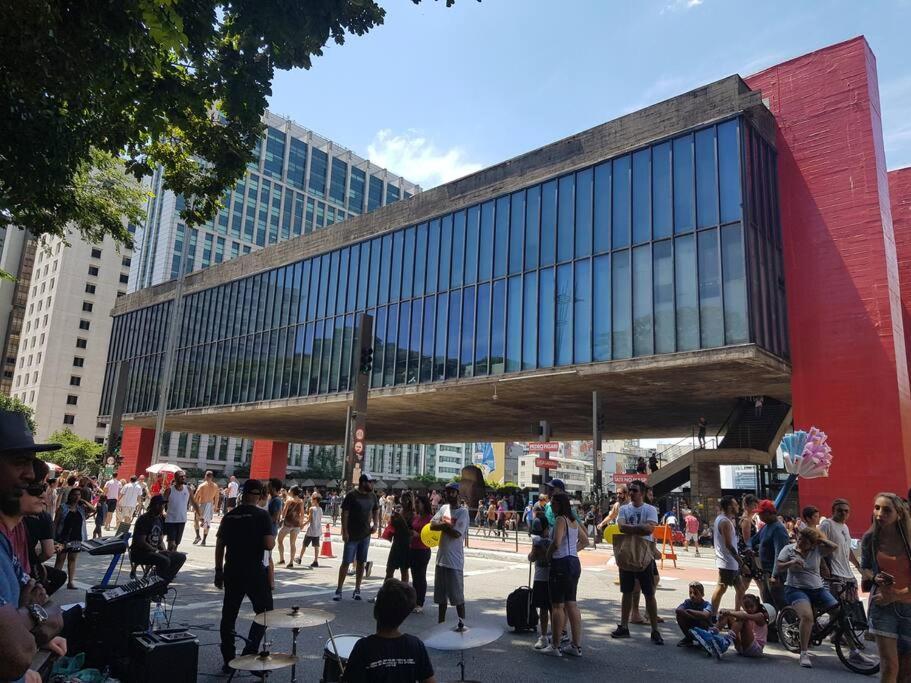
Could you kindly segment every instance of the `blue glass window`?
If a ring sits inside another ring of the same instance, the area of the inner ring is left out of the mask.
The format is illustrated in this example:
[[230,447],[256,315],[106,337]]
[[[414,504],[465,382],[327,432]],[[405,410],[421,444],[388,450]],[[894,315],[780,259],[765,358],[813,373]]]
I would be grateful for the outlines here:
[[600,361],[610,360],[612,356],[611,343],[612,339],[611,326],[612,317],[611,308],[611,273],[610,254],[594,258],[593,289],[593,361]]
[[630,274],[629,251],[624,250],[612,253],[612,326],[613,358],[628,358],[632,355]]
[[352,313],[344,317],[344,326],[343,343],[340,367],[340,373],[339,390],[344,392],[349,390],[351,380],[353,344],[355,335],[355,317]]
[[522,276],[509,277],[507,289],[506,342],[506,351],[505,368],[506,372],[515,372],[521,370],[522,346]]
[[350,177],[348,195],[348,210],[358,214],[363,212],[366,184],[366,174],[364,170],[352,167]]
[[539,185],[528,189],[526,195],[525,253],[524,269],[530,269],[537,268],[539,261],[539,242],[541,189]]
[[572,364],[573,360],[573,315],[574,311],[573,300],[573,264],[560,265],[557,270],[555,332],[556,365],[560,366]]
[[404,232],[400,230],[393,232],[392,238],[393,244],[392,251],[391,274],[391,280],[389,300],[392,302],[400,300],[402,298],[402,276],[403,260],[404,238]]
[[462,296],[461,354],[461,368],[460,377],[470,377],[474,375],[475,314],[475,287],[471,286],[464,288]]
[[423,321],[423,333],[421,349],[421,359],[420,382],[429,382],[433,380],[434,342],[435,337],[434,334],[436,326],[436,296],[432,295],[425,298],[423,304],[424,308]]
[[445,379],[446,373],[446,357],[448,322],[449,293],[440,293],[437,298],[437,313],[435,323],[435,346],[433,368],[433,381]]
[[[308,321],[317,319],[317,312],[319,295],[320,269],[322,260],[319,256],[310,260],[312,265],[310,273],[309,294],[309,298],[307,316]],[[258,287],[258,284],[253,287]]]
[[653,243],[654,313],[655,341],[655,352],[660,353],[671,353],[675,351],[674,279],[672,244],[671,239]]
[[525,219],[525,192],[521,191],[511,194],[508,273],[512,274],[521,273],[523,262]]
[[557,258],[558,262],[562,262],[572,258],[574,250],[574,216],[575,194],[574,190],[575,180],[574,175],[570,174],[560,178],[558,184]]
[[721,293],[720,257],[717,231],[713,229],[698,232],[698,248],[700,315],[700,335],[702,348],[710,348],[723,345],[724,339]]
[[393,304],[388,307],[387,318],[386,344],[384,348],[384,363],[383,386],[393,386],[395,379],[395,368],[398,336],[399,304]]
[[422,318],[423,309],[421,300],[415,300],[411,304],[410,342],[408,346],[408,362],[406,374],[406,384],[415,384],[420,380],[421,362],[420,358],[421,352]]
[[345,205],[345,198],[348,164],[338,158],[332,158],[332,168],[329,198],[343,206]]
[[715,135],[714,128],[709,128],[698,131],[695,135],[695,155],[697,210],[697,227],[706,227],[716,225],[718,221],[718,180],[715,159]]
[[404,300],[412,297],[414,277],[415,243],[415,236],[416,228],[410,227],[405,230],[402,277],[402,290],[401,295]]
[[342,350],[345,332],[344,320],[344,316],[337,316],[334,320],[334,329],[331,350],[331,354],[329,384],[328,390],[332,392],[338,391],[341,371]]
[[652,312],[653,304],[652,259],[649,244],[634,249],[632,257],[633,293],[633,355],[637,356],[650,355],[654,353]]
[[275,178],[281,178],[283,169],[285,145],[286,137],[284,133],[268,126],[267,133],[267,139],[263,170],[265,174],[270,175]]
[[339,251],[333,251],[329,256],[329,276],[326,300],[326,315],[335,315],[336,309],[339,279],[339,265],[340,255]]
[[539,332],[538,327],[538,275],[536,271],[525,273],[524,284],[522,328],[522,370],[534,369],[537,367],[537,348]]
[[366,305],[371,308],[377,305],[377,300],[379,292],[379,282],[382,242],[382,238],[374,238],[370,243],[370,264],[369,279],[367,287],[368,300]]
[[368,211],[372,211],[378,208],[382,205],[383,191],[383,181],[381,178],[374,176],[370,176],[369,182]]
[[633,244],[640,244],[651,239],[651,189],[650,184],[651,170],[650,149],[646,148],[637,152],[633,156]]
[[[443,217],[440,223],[439,282],[438,288],[441,292],[450,288],[450,276],[452,252],[452,214]],[[430,224],[432,230],[435,221]]]
[[434,293],[438,289],[437,285],[441,243],[440,220],[434,220],[429,223],[428,234],[426,293]]
[[384,304],[389,302],[390,280],[392,260],[393,236],[388,234],[382,237],[382,255],[380,258],[380,274],[378,300],[378,304]]
[[448,332],[446,368],[446,378],[449,379],[458,377],[459,369],[459,349],[461,341],[459,333],[461,316],[461,290],[453,290],[449,295]]
[[360,251],[361,253],[359,267],[357,294],[357,303],[355,309],[359,311],[363,310],[367,307],[368,289],[368,285],[370,269],[371,242],[363,242]]
[[383,385],[383,380],[384,372],[383,368],[386,355],[386,349],[388,345],[388,340],[386,332],[387,324],[387,307],[383,306],[376,310],[374,325],[374,342],[373,346],[374,350],[373,363],[371,378],[371,387],[379,387]]
[[334,313],[338,315],[346,312],[346,305],[348,278],[350,271],[349,265],[350,253],[350,248],[346,247],[339,252],[340,256],[337,262],[338,266],[338,292],[334,309],[330,309],[330,313]]
[[319,389],[320,369],[322,357],[322,351],[324,343],[323,338],[325,323],[322,319],[315,324],[314,333],[312,359],[309,383],[308,393],[312,395],[319,393]]
[[744,264],[744,252],[741,225],[724,226],[721,231],[724,315],[725,323],[725,343],[730,344],[744,343],[748,340],[746,278]]
[[549,181],[541,186],[542,197],[540,251],[540,266],[545,266],[554,264],[555,255],[557,195],[557,181]]
[[414,265],[414,277],[413,292],[415,297],[422,296],[425,292],[426,265],[427,253],[427,239],[428,227],[426,223],[418,225],[416,231]]
[[304,185],[308,148],[307,144],[298,139],[291,137],[290,144],[287,177],[288,184],[298,189],[304,189]]
[[326,186],[326,180],[328,165],[328,155],[323,151],[316,148],[311,149],[311,161],[310,176],[308,186],[310,193],[321,198],[325,196]]
[[575,257],[590,256],[592,247],[592,193],[593,173],[590,168],[576,173],[575,235]]
[[466,215],[464,211],[460,211],[449,217],[452,221],[452,242],[450,286],[454,288],[463,285],[464,265],[465,239],[465,223]]
[[739,139],[739,124],[737,119],[718,125],[718,146],[721,214],[721,222],[724,223],[741,220],[741,189]]
[[494,240],[494,254],[493,277],[500,277],[506,274],[507,267],[509,232],[509,196],[499,197],[496,203],[496,216]]
[[474,374],[478,376],[487,375],[489,371],[490,355],[489,351],[490,323],[490,284],[482,284],[477,287],[476,322],[474,340],[475,338],[475,363]]
[[612,165],[609,161],[594,167],[594,253],[602,253],[610,250],[611,240],[611,219],[612,209],[611,205],[612,185]]
[[553,268],[539,270],[539,329],[538,352],[538,366],[544,368],[554,366],[555,318],[555,274]]
[[591,262],[588,258],[575,262],[573,306],[574,310],[573,318],[574,326],[574,363],[587,363],[592,361],[592,310],[591,287]]
[[[299,236],[303,234],[304,224],[303,226],[304,208],[304,196],[294,192],[294,207],[292,229],[292,234],[295,236]],[[286,206],[290,206],[291,193],[289,190],[286,200]]]
[[350,249],[350,255],[348,275],[346,299],[343,312],[352,312],[357,310],[357,301],[358,281],[360,270],[360,245],[352,245]]
[[386,204],[393,203],[400,200],[400,189],[392,184],[387,184],[386,189]]
[[493,201],[485,202],[481,207],[479,247],[479,273],[478,277],[479,281],[485,281],[491,279],[493,268],[494,230],[494,210],[495,206]]
[[478,264],[478,255],[480,211],[479,206],[476,205],[469,208],[467,214],[464,280],[465,284],[471,284],[477,282]]
[[409,356],[410,340],[411,302],[403,302],[400,307],[399,314],[399,327],[398,342],[396,354],[395,381],[395,385],[401,385],[406,383],[407,379],[407,365]]
[[692,235],[675,238],[675,273],[677,350],[682,352],[699,348],[699,313],[696,274],[696,264],[695,241]]
[[493,283],[491,306],[490,363],[490,374],[502,374],[504,370],[505,352],[506,298],[506,279],[500,279]]
[[673,144],[674,190],[674,217],[675,233],[691,231],[695,224],[695,212],[693,170],[693,135],[687,135],[674,139]]
[[631,175],[631,163],[629,155],[616,159],[613,163],[612,210],[612,244],[614,249],[628,246],[630,242],[630,197]]
[[317,312],[319,318],[326,316],[328,296],[328,291],[330,263],[331,254],[325,254],[321,257],[320,278],[320,285]]

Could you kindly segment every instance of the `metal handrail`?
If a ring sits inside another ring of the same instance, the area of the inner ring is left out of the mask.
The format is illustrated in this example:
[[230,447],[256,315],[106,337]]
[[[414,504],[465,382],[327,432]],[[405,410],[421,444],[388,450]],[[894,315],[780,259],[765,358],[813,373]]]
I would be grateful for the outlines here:
[[736,413],[742,410],[744,406],[743,398],[738,398],[731,410],[716,433],[715,437],[720,440],[722,437],[722,433],[726,428],[734,415]]

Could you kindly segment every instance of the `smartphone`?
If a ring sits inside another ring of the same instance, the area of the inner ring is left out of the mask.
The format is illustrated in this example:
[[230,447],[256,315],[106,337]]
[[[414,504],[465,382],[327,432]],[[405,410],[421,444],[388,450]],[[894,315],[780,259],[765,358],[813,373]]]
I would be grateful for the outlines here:
[[884,572],[880,572],[879,575],[882,579],[883,585],[893,585],[895,582],[895,577],[890,574]]

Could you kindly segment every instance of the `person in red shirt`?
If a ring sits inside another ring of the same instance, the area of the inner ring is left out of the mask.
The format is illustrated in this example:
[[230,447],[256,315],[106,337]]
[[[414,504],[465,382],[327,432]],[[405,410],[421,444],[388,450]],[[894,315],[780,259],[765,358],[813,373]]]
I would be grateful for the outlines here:
[[432,504],[426,496],[420,495],[414,495],[414,510],[405,516],[411,528],[411,541],[409,553],[409,566],[411,577],[416,593],[416,605],[413,611],[418,614],[422,613],[426,595],[427,585],[426,570],[431,557],[431,549],[424,544],[421,538],[421,531],[432,519],[431,508]]
[[689,552],[689,545],[692,540],[695,547],[695,554],[698,558],[700,556],[699,551],[698,536],[699,538],[700,520],[695,516],[691,510],[686,513],[684,518],[685,532],[685,551]]

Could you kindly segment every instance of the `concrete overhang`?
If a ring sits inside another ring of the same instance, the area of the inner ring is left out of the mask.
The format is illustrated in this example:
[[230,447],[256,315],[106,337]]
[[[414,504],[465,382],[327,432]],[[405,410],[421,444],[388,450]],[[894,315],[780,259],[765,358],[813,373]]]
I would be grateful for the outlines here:
[[[557,369],[371,390],[369,396],[367,440],[374,443],[431,443],[469,441],[534,440],[531,427],[544,418],[552,423],[555,440],[592,438],[592,390],[599,390],[606,419],[604,438],[671,437],[689,434],[699,416],[705,416],[712,434],[725,421],[736,397],[762,395],[790,403],[790,364],[751,344],[574,366]],[[166,430],[316,444],[340,444],[344,439],[346,409],[353,397],[349,393],[175,411],[167,413]],[[125,424],[155,428],[155,414],[125,415]]]

